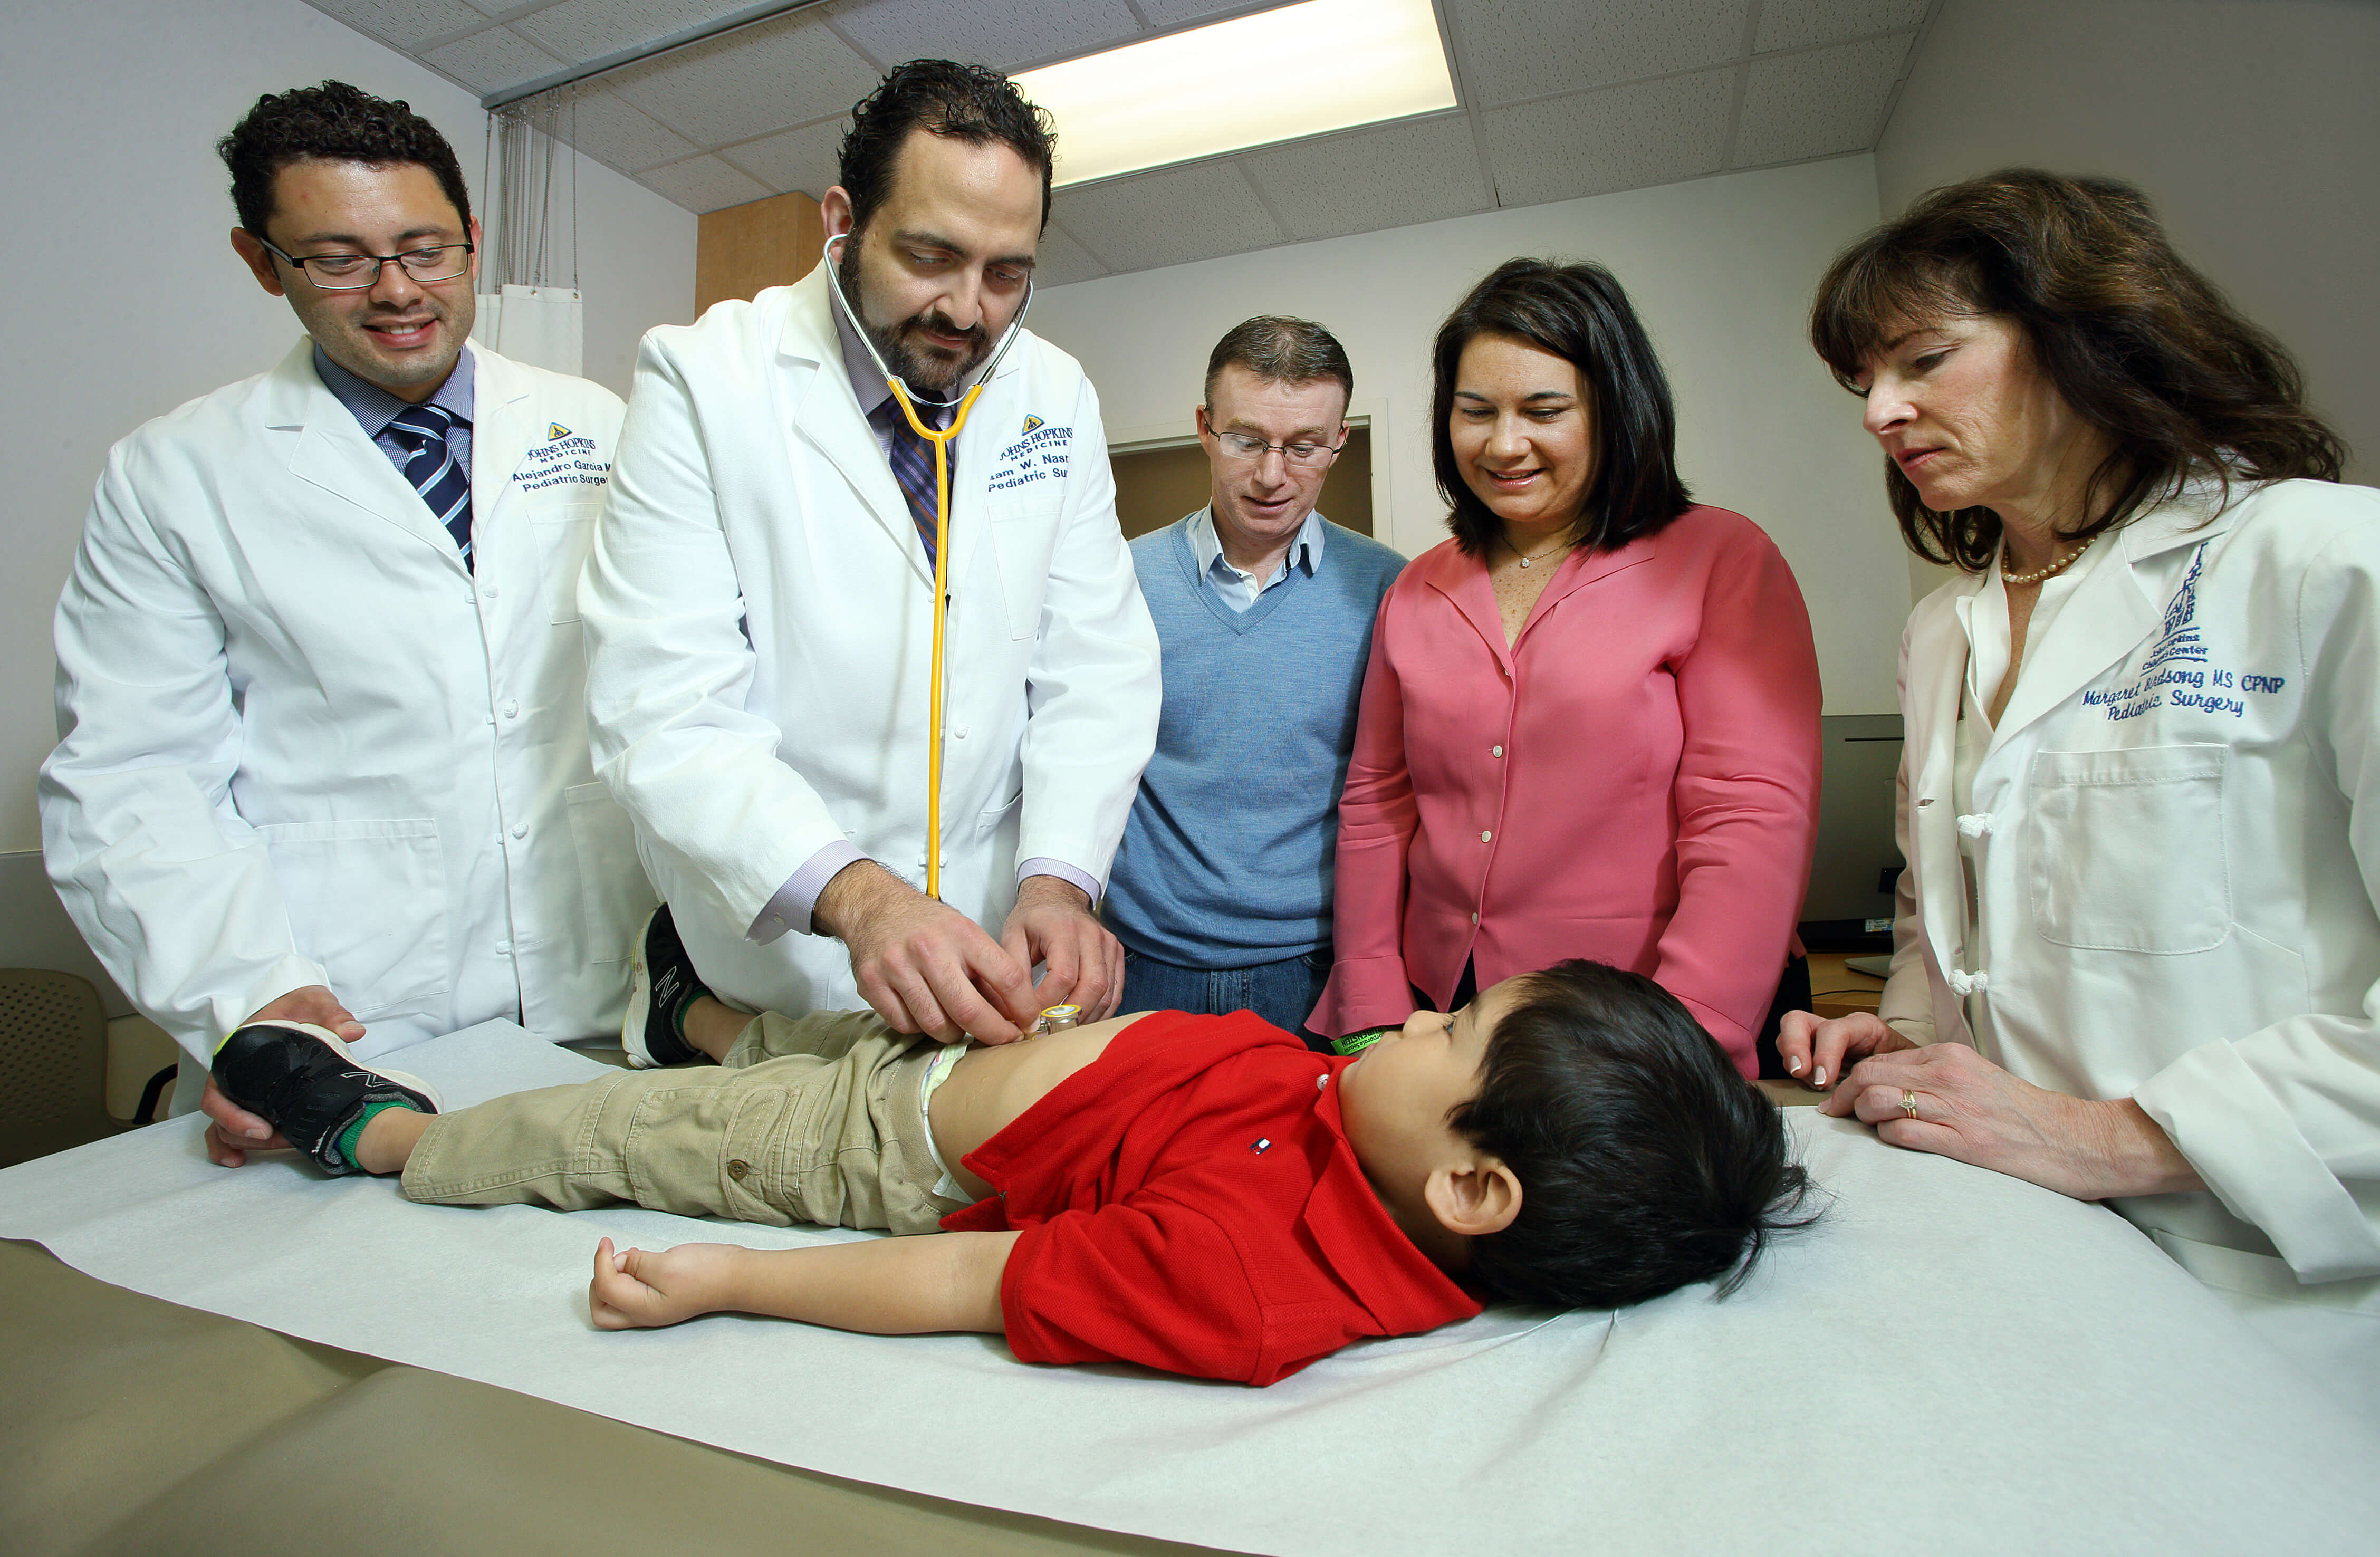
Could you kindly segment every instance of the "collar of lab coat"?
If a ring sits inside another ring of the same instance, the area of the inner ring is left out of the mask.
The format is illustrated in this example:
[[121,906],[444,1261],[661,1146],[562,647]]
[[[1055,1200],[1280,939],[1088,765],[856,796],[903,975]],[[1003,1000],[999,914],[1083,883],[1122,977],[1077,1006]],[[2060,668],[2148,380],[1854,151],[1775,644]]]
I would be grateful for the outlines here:
[[[932,570],[907,505],[854,392],[831,310],[833,305],[822,262],[784,290],[785,317],[778,340],[792,438],[815,449],[835,467],[860,499],[888,542],[899,548],[918,578],[931,590]],[[962,480],[951,491],[952,579],[963,577],[982,537],[985,488],[978,479],[996,452],[991,426],[1002,423],[992,403],[1011,391],[1033,339],[1025,331],[986,387],[953,444]]]
[[[2160,624],[2164,605],[2143,577],[2145,564],[2179,547],[2192,546],[2226,532],[2234,521],[2236,505],[2222,505],[2220,483],[2192,480],[2176,498],[2154,507],[2096,543],[2115,546],[2121,566],[2098,566],[2082,580],[2039,643],[2027,645],[2025,658],[2032,668],[2021,676],[1985,754],[2004,745],[2013,734],[2058,707],[2124,657]],[[2234,480],[2233,497],[2244,495],[2245,483]],[[1962,670],[1965,657],[1961,652],[1949,657]],[[1985,586],[1981,576],[1973,580],[1970,594]]]
[[[258,406],[262,425],[286,440],[285,459],[292,475],[397,528],[453,560],[457,572],[468,571],[451,536],[313,368],[311,337],[301,336],[289,354],[261,383]],[[475,412],[472,447],[474,524],[491,519],[509,474],[524,456],[534,432],[521,413],[530,386],[510,361],[475,344]]]

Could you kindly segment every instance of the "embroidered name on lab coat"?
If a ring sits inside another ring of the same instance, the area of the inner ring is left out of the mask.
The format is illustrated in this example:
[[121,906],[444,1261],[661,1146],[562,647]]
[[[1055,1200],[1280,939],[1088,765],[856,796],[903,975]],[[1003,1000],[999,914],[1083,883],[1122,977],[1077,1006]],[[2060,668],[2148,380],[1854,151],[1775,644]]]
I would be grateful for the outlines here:
[[1069,462],[1073,428],[1045,425],[1037,418],[1027,417],[1026,434],[999,452],[987,485],[991,492],[1014,490],[1062,475]]
[[2259,674],[2241,675],[2212,664],[2210,651],[2195,622],[2197,593],[2205,554],[2204,542],[2194,551],[2190,567],[2165,611],[2157,637],[2148,651],[2138,675],[2122,686],[2084,690],[2082,700],[2086,708],[2097,708],[2111,724],[2128,721],[2167,705],[2238,717],[2244,715],[2245,693],[2275,694],[2286,685],[2285,678]]
[[550,425],[551,437],[547,443],[531,447],[510,479],[520,491],[530,492],[560,486],[577,485],[601,487],[607,482],[611,462],[601,458],[595,439],[572,434],[558,423]]

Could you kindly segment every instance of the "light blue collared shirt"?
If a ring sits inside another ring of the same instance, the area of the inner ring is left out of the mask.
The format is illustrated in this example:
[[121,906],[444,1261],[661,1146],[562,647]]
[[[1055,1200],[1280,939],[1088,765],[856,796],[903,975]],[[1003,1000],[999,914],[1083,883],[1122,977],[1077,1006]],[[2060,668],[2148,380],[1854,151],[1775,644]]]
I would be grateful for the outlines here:
[[[401,476],[412,454],[386,430],[395,418],[409,407],[409,403],[358,377],[330,359],[317,343],[312,353],[313,366],[324,384],[357,420],[369,438],[388,456]],[[468,474],[470,470],[471,433],[475,403],[475,370],[472,351],[466,344],[449,375],[427,403],[447,411],[455,420],[446,441],[456,465]]]
[[1291,566],[1301,566],[1310,578],[1319,567],[1326,541],[1326,525],[1318,511],[1310,511],[1273,575],[1262,581],[1232,566],[1224,555],[1209,506],[1192,516],[1186,536],[1202,581],[1234,613],[1245,614],[1266,591],[1286,580]]

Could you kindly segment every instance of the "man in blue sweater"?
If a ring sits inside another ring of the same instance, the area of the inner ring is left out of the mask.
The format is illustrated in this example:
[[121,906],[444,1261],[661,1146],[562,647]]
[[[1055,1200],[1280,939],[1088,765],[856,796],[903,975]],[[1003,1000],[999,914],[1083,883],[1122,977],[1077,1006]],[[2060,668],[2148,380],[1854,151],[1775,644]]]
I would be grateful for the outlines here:
[[1321,1049],[1324,1040],[1302,1029],[1331,967],[1331,911],[1338,796],[1347,769],[1376,609],[1407,559],[1314,511],[1328,469],[1344,442],[1353,371],[1342,345],[1318,324],[1262,315],[1232,328],[1211,353],[1196,425],[1210,465],[1210,505],[1132,543],[1135,569],[1162,647],[1163,703],[1157,740],[1111,871],[1105,917],[1125,949],[1124,1009],[1174,1009],[1215,1015],[1245,1008]]

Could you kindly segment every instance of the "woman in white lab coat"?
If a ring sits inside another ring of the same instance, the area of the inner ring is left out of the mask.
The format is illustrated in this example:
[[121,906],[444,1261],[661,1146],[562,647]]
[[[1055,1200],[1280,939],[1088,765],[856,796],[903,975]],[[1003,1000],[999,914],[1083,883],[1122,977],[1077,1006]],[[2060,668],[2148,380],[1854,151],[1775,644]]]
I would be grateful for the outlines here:
[[1819,288],[1811,335],[1888,454],[1887,490],[1911,548],[1962,570],[1912,612],[1902,646],[1901,876],[1892,973],[1877,1017],[1789,1016],[1780,1043],[1788,1064],[1893,1145],[1944,1154],[2115,1207],[2351,1405],[2380,1419],[2380,492],[2338,485],[2341,444],[2306,408],[2289,356],[2173,254],[2143,198],[2122,184],[2012,170],[1934,192],[1841,255]]

